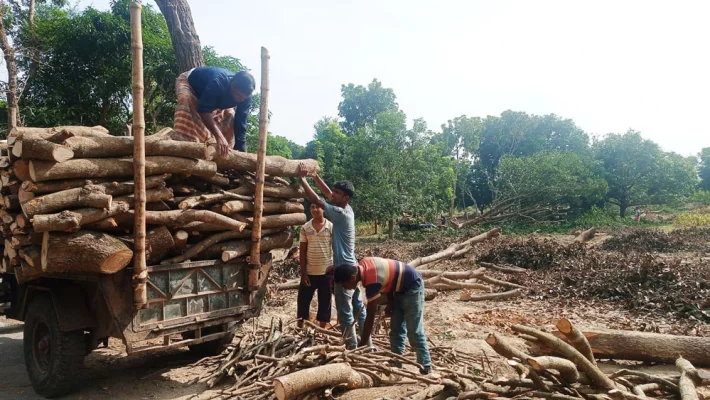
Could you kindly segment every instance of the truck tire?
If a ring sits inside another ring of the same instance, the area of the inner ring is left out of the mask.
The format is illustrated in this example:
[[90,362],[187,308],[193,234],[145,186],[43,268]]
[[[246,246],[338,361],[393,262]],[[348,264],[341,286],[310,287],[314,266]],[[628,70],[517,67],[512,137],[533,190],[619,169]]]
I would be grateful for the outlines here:
[[[220,339],[201,343],[193,345],[189,345],[188,347],[193,354],[200,357],[207,357],[219,355],[231,344],[236,334],[232,333]],[[220,325],[202,328],[201,336],[222,332],[224,328]],[[194,338],[193,332],[186,332],[182,334],[184,339]]]
[[83,331],[64,332],[60,331],[58,318],[50,297],[45,295],[41,295],[34,298],[30,304],[25,319],[23,343],[25,363],[30,381],[35,391],[43,397],[51,398],[63,395],[68,393],[76,388],[83,365],[83,360],[86,354],[86,343]]

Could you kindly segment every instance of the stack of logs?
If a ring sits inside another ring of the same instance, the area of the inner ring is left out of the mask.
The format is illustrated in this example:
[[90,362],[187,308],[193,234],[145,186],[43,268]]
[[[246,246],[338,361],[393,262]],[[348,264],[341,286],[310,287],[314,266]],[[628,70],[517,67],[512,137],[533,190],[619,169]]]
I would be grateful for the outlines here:
[[[4,253],[0,272],[15,272],[20,282],[48,274],[61,273],[113,273],[127,266],[132,260],[132,232],[134,223],[133,147],[133,137],[113,137],[103,127],[58,127],[54,128],[15,128],[8,136],[7,156],[0,158],[0,189],[2,193],[0,208],[0,228],[4,237]],[[225,262],[248,255],[250,249],[254,202],[256,155],[231,151],[227,156],[219,156],[212,145],[170,140],[171,129],[167,128],[146,138],[147,258],[149,264],[164,264],[205,259],[220,259]],[[293,237],[289,227],[307,222],[302,203],[303,191],[283,178],[297,176],[299,162],[277,157],[266,157],[261,251],[292,247]],[[303,160],[311,172],[318,170],[315,160]]]

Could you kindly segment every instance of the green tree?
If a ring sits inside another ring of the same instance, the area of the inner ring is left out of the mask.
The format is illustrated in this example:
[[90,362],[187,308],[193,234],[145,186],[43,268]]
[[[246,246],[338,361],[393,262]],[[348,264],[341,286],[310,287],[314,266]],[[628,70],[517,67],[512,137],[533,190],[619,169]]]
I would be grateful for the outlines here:
[[702,149],[699,155],[700,162],[698,166],[698,173],[701,181],[700,184],[700,188],[704,190],[710,190],[710,146]]
[[352,136],[356,134],[358,130],[367,128],[372,129],[376,122],[377,116],[383,113],[390,112],[398,110],[398,105],[396,101],[396,97],[392,89],[383,87],[381,82],[374,78],[373,81],[366,87],[360,85],[356,86],[351,83],[347,85],[342,85],[341,92],[343,98],[338,107],[340,116],[345,120],[341,124],[343,131]]

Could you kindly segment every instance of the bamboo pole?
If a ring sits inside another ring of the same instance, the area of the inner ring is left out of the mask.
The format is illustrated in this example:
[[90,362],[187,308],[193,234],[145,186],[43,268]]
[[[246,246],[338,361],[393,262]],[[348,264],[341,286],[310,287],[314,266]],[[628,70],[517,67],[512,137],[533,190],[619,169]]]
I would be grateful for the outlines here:
[[134,228],[134,254],[133,265],[134,305],[136,309],[146,308],[147,302],[146,282],[148,278],[145,249],[146,249],[146,194],[145,171],[145,129],[144,106],[143,51],[141,17],[142,6],[138,1],[132,1],[130,7],[132,67],[133,109],[133,124],[134,146],[133,156],[134,166],[134,195],[135,199],[134,206],[135,211]]
[[260,271],[260,248],[263,206],[264,175],[265,173],[265,159],[267,143],[268,107],[269,85],[269,60],[270,56],[268,50],[262,46],[261,51],[261,100],[259,118],[259,134],[258,143],[254,201],[254,216],[252,228],[252,241],[250,261],[249,288],[251,289],[256,287],[259,279],[258,275]]

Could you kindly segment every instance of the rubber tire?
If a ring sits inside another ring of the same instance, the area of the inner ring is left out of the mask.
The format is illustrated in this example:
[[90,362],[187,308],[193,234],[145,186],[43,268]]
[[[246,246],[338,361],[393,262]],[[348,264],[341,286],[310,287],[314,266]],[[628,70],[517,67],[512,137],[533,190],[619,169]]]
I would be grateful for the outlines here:
[[[216,356],[222,353],[232,342],[236,334],[233,333],[223,338],[188,346],[188,347],[193,354],[202,358],[207,357]],[[223,327],[220,325],[208,327],[202,328],[201,335],[203,336],[216,333],[223,332]],[[186,332],[181,335],[186,339],[195,337],[191,332]]]
[[[48,398],[58,397],[69,393],[77,388],[87,347],[83,331],[61,332],[55,309],[49,296],[41,295],[34,298],[29,306],[25,320],[23,342],[25,363],[30,381],[35,391],[41,396]],[[33,329],[39,322],[47,325],[51,351],[49,358],[49,365],[46,373],[41,372],[35,363],[33,353]]]

